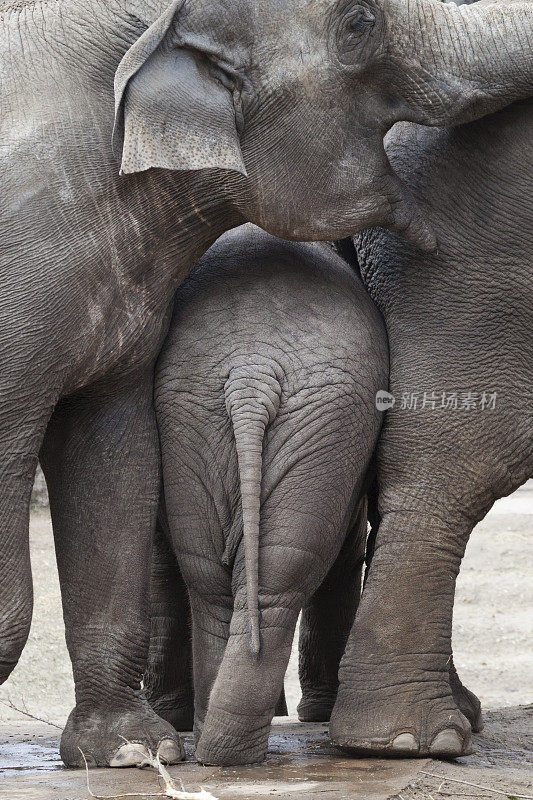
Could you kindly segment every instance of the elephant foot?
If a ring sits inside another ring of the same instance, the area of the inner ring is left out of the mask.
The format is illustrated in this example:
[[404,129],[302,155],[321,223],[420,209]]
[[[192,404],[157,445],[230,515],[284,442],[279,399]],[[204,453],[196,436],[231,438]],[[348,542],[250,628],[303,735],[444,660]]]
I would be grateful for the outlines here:
[[297,707],[297,711],[298,717],[301,722],[329,722],[335,703],[337,694],[337,690],[324,690],[320,691],[309,689],[304,689],[301,699]]
[[205,719],[205,723],[201,732],[196,749],[196,757],[199,762],[206,765],[225,766],[230,766],[252,764],[264,761],[267,751],[272,713],[268,717],[268,723],[264,720],[257,727],[250,725],[252,721],[241,715],[233,715],[224,710],[210,706]]
[[434,691],[430,691],[427,683],[410,685],[406,687],[396,686],[393,694],[378,690],[353,692],[342,686],[330,720],[330,736],[334,744],[355,754],[363,756],[420,758],[431,757],[449,759],[467,755],[472,752],[470,723],[457,707],[446,680],[446,685],[434,687]]
[[176,731],[189,731],[193,730],[194,716],[194,700],[192,692],[184,696],[183,693],[170,692],[159,696],[151,695],[147,697],[150,706],[157,715],[162,719],[170,723]]
[[450,684],[454,701],[459,709],[469,722],[474,733],[480,732],[483,728],[482,712],[481,703],[477,696],[467,688],[462,683],[454,668],[450,670]]
[[149,755],[158,753],[162,761],[170,765],[183,760],[185,756],[181,740],[172,726],[155,714],[146,701],[138,699],[122,709],[103,708],[93,709],[88,712],[82,712],[76,708],[71,712],[61,739],[60,750],[61,758],[67,767],[85,767],[85,762],[91,767],[116,767],[139,766],[146,762]]

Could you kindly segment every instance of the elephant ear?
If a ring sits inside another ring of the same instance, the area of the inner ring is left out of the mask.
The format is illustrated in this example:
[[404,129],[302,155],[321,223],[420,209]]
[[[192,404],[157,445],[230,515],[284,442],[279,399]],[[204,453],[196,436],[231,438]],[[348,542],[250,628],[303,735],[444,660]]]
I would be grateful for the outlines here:
[[247,175],[240,147],[232,92],[215,77],[214,66],[209,57],[196,47],[187,47],[176,29],[176,17],[185,0],[174,0],[165,13],[150,26],[124,55],[115,75],[115,124],[113,134],[113,145],[116,153],[121,155],[121,173],[134,173],[157,167],[175,170],[195,170],[209,168],[221,168]]

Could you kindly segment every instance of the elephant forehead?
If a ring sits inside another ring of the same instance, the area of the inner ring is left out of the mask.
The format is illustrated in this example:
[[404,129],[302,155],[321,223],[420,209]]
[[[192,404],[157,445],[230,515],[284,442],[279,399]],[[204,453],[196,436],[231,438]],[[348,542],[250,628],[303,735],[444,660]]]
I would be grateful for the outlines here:
[[316,45],[319,40],[324,38],[324,34],[328,30],[332,13],[337,4],[329,0],[292,0],[288,2],[281,0],[270,0],[270,2],[255,3],[252,7],[252,22],[257,32],[262,32],[271,42],[275,41],[279,47],[294,46],[294,52],[305,51],[306,43]]
[[[276,32],[278,39],[291,30],[314,29],[319,31],[329,15],[338,5],[338,0],[252,0],[222,0],[224,1],[201,6],[202,15],[208,25],[216,19],[226,20],[230,23],[233,30],[238,30],[244,22],[248,26],[252,23],[256,28],[256,33],[260,29],[266,34],[271,30]],[[195,13],[195,0],[188,0],[186,7],[188,13]]]
[[327,43],[329,23],[333,11],[337,4],[331,0],[256,0],[252,3],[248,0],[228,2],[198,5],[189,1],[186,5],[185,19],[196,31],[200,29],[216,36],[222,46],[231,49],[237,61],[248,60],[248,67],[257,65],[264,69],[267,64],[278,65],[280,69],[311,64],[317,66],[322,63]]
[[266,15],[264,6],[253,23],[257,34],[252,51],[261,64],[270,64],[272,71],[277,70],[282,77],[289,69],[291,73],[301,73],[308,71],[312,74],[321,72],[324,66],[328,45],[328,31],[332,2],[304,2],[298,0],[293,3],[284,3],[274,2],[270,13]]

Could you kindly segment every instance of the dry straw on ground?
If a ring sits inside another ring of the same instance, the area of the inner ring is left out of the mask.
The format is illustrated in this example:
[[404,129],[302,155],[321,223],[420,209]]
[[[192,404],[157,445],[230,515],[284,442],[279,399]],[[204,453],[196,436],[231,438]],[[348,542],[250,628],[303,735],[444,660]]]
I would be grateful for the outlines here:
[[[181,790],[176,787],[174,781],[161,761],[157,752],[155,756],[149,750],[147,758],[144,747],[138,751],[142,753],[144,760],[139,766],[142,767],[150,766],[156,770],[158,774],[158,778],[164,782],[164,787],[162,791],[151,793],[142,792],[112,795],[97,795],[91,790],[89,782],[89,771],[87,762],[83,751],[79,749],[85,764],[87,787],[88,794],[96,800],[117,800],[117,798],[136,797],[155,797],[172,798],[172,800],[219,800],[213,795],[202,788],[201,787],[199,792],[186,792],[182,784]],[[124,741],[128,744],[133,744],[126,740]]]

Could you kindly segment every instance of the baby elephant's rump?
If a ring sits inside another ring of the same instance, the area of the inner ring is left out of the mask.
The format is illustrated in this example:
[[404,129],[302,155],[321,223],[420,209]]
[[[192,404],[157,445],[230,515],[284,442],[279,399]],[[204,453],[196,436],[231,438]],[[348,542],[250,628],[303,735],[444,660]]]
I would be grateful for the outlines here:
[[[314,703],[332,704],[326,677],[312,677],[321,630],[337,652],[343,646],[357,601],[365,528],[357,517],[365,486],[365,477],[382,420],[375,404],[375,393],[388,385],[388,351],[382,322],[355,273],[328,245],[286,243],[247,225],[223,237],[208,253],[178,294],[172,326],[157,368],[155,400],[162,447],[166,507],[171,537],[190,596],[193,625],[195,721],[198,760],[215,764],[238,764],[264,759],[270,724],[282,687],[297,618],[303,606],[316,611],[303,642],[304,711],[310,714]],[[321,621],[319,597],[331,594],[332,583],[339,589],[337,617]],[[319,592],[332,566],[336,575],[327,592]],[[335,680],[340,652],[335,653],[331,667]]]

